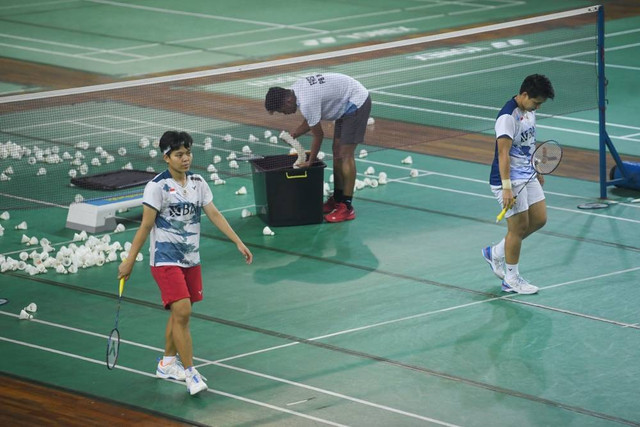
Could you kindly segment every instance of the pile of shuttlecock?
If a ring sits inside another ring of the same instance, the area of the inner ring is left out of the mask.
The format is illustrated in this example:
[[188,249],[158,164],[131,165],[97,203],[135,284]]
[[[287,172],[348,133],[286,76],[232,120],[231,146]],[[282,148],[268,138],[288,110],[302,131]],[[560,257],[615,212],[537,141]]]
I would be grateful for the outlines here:
[[37,310],[37,306],[36,303],[32,302],[21,310],[18,317],[21,320],[32,320]]

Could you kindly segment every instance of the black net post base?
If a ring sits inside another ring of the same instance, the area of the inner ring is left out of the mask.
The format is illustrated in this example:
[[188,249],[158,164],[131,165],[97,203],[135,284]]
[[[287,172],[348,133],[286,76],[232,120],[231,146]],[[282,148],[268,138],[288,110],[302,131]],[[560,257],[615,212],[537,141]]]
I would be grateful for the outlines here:
[[256,208],[258,215],[270,226],[290,226],[323,223],[323,192],[325,163],[321,161],[314,163],[310,168],[302,169],[294,169],[293,165],[298,156],[284,155],[277,155],[251,160]]

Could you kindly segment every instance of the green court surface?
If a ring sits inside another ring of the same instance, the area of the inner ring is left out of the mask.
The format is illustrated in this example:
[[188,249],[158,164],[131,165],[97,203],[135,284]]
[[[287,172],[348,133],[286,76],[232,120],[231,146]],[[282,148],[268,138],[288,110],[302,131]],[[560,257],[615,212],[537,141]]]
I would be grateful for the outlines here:
[[[64,274],[53,271],[31,276],[20,270],[0,273],[0,333],[3,374],[117,402],[196,425],[225,426],[640,426],[640,309],[640,262],[638,193],[612,189],[608,208],[584,211],[576,207],[599,197],[599,183],[550,175],[545,184],[549,223],[524,242],[519,270],[541,290],[535,295],[505,294],[481,255],[482,248],[503,238],[507,226],[494,220],[499,208],[487,184],[489,165],[424,155],[406,150],[362,145],[370,154],[356,160],[361,181],[368,166],[388,174],[388,184],[355,192],[356,221],[273,228],[275,236],[263,236],[264,221],[256,213],[250,163],[240,160],[238,170],[220,172],[227,185],[211,185],[215,203],[256,257],[248,267],[234,246],[209,221],[203,221],[201,247],[205,298],[194,306],[190,324],[197,368],[208,379],[209,391],[190,398],[183,384],[154,377],[156,358],[162,355],[167,315],[148,267],[148,244],[125,287],[119,327],[123,340],[117,367],[111,372],[104,366],[107,335],[113,326],[117,297],[117,261]],[[407,35],[588,5],[593,2],[510,1],[452,2],[330,2],[274,2],[266,12],[262,2],[185,2],[179,5],[165,0],[123,2],[102,0],[33,2],[3,2],[3,55],[112,75],[126,76],[305,52],[323,45],[344,46],[359,41],[382,40]],[[568,81],[562,66],[592,66],[594,62],[572,44],[562,47],[565,56],[539,48],[525,53],[515,44],[493,57],[497,45],[479,40],[458,47],[472,48],[464,59],[471,67],[454,74],[443,59],[424,61],[403,54],[358,65],[331,65],[322,70],[351,73],[372,90],[374,117],[437,127],[431,113],[446,120],[452,130],[488,134],[497,110],[514,89],[497,80],[486,81],[486,98],[468,98],[464,89],[480,81],[466,75],[504,66],[507,81],[524,72],[519,67],[542,58],[557,81]],[[112,153],[126,146],[127,156],[115,156],[114,167],[163,170],[164,162],[137,145],[142,137],[154,138],[170,127],[190,131],[195,139],[193,171],[207,177],[212,157],[241,151],[251,133],[263,139],[251,146],[255,153],[285,154],[289,147],[267,143],[262,136],[265,128],[225,119],[107,99],[3,113],[0,142],[75,150],[75,143],[86,140]],[[35,250],[21,242],[23,235],[49,239],[56,250],[74,243],[74,230],[65,228],[69,202],[77,193],[88,199],[104,193],[59,184],[68,181],[68,164],[50,165],[46,176],[34,175],[40,164],[23,165],[0,187],[0,214],[11,203],[24,202],[27,208],[11,209],[0,240],[0,255],[16,259]],[[622,154],[640,155],[640,127],[635,119],[638,108],[638,17],[607,22],[608,132]],[[568,147],[597,149],[597,112],[594,108],[571,110],[572,99],[585,106],[594,89],[566,95],[540,110],[539,139],[556,138]],[[225,84],[201,85],[198,89],[258,100],[273,82],[267,76]],[[123,244],[132,240],[142,215],[140,207],[116,214],[126,229],[123,233],[99,233]],[[32,320],[18,320],[20,310],[33,301],[40,307]],[[447,18],[420,20],[417,13],[426,9]],[[544,46],[543,33],[522,38],[531,45]],[[125,20],[100,19],[126,10]],[[19,161],[0,158],[0,171]],[[211,151],[203,146],[207,136],[217,141]],[[443,81],[460,90],[441,93]],[[327,183],[333,168],[328,159],[324,178]],[[194,90],[176,83],[172,92]],[[427,68],[429,74],[419,81],[414,76]],[[424,60],[440,50],[421,51]],[[235,194],[244,185],[249,194]],[[255,214],[242,218],[243,208]],[[25,220],[27,230],[14,228]],[[413,164],[401,163],[410,154]]]
[[472,4],[435,1],[418,2],[407,0],[391,2],[381,0],[362,2],[320,2],[307,0],[292,2],[270,2],[267,8],[261,0],[219,1],[193,0],[176,5],[174,1],[160,0],[131,2],[100,0],[27,1],[7,0],[0,7],[0,15],[3,29],[0,35],[3,56],[119,77],[124,77],[199,67],[211,67],[234,62],[251,62],[263,58],[329,48],[333,49],[357,43],[376,42],[492,21],[506,21],[523,16],[548,13],[602,3],[580,0],[526,2],[511,0],[482,0]]
[[[2,296],[10,301],[0,309],[3,334],[0,345],[11,375],[38,380],[207,425],[263,424],[268,425],[516,425],[637,425],[640,421],[638,410],[637,364],[632,363],[640,347],[637,303],[640,274],[636,230],[640,221],[640,205],[623,202],[598,211],[579,211],[575,205],[592,198],[597,184],[566,178],[549,177],[546,187],[549,209],[549,224],[525,242],[520,269],[541,288],[539,296],[500,295],[499,284],[480,255],[480,248],[502,236],[505,226],[495,224],[496,204],[486,189],[486,166],[413,154],[420,177],[408,178],[408,167],[400,163],[406,152],[386,150],[359,160],[359,169],[371,166],[390,175],[390,184],[357,192],[358,220],[349,223],[274,228],[276,236],[262,236],[263,221],[258,217],[240,218],[240,209],[253,206],[250,177],[236,177],[213,189],[216,203],[254,253],[256,263],[246,267],[235,249],[209,224],[203,226],[202,250],[206,299],[195,305],[191,326],[199,370],[210,379],[211,393],[189,399],[183,385],[151,378],[156,357],[161,354],[165,318],[154,283],[143,260],[126,286],[120,324],[123,340],[118,369],[110,373],[103,364],[106,336],[112,326],[116,295],[116,263],[81,270],[76,274],[49,273],[31,277],[19,272],[1,274]],[[4,224],[3,253],[9,257],[30,249],[19,243],[22,233],[46,237],[57,246],[69,244],[74,232],[63,227],[67,209],[45,208],[15,212]],[[110,237],[123,243],[132,239],[139,210],[121,215],[127,231]],[[32,301],[40,307],[33,321],[17,321],[18,311]],[[12,230],[22,219],[37,226],[32,230]],[[250,190],[246,197],[233,194],[241,184]]]

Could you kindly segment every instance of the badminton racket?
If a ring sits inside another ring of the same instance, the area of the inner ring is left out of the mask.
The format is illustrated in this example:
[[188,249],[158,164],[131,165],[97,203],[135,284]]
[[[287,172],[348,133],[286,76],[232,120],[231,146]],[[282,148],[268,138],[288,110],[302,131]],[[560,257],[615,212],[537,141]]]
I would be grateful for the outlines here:
[[[531,157],[531,162],[535,171],[517,193],[514,198],[514,203],[520,193],[527,185],[536,174],[546,175],[552,173],[557,168],[561,161],[563,152],[562,148],[558,142],[554,140],[549,140],[540,144],[534,151]],[[509,207],[505,205],[496,218],[496,222],[500,222],[504,217]]]
[[116,365],[119,353],[120,339],[120,334],[118,329],[119,315],[121,302],[125,280],[124,277],[120,279],[119,286],[117,307],[115,319],[115,326],[111,331],[108,338],[106,353],[106,362],[108,370],[112,370]]

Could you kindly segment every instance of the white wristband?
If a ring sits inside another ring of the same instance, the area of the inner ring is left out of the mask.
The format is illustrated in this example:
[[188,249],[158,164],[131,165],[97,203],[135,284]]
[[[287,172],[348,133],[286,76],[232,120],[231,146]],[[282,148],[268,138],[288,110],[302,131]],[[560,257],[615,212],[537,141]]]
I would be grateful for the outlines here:
[[503,179],[502,182],[502,188],[503,190],[507,189],[511,190],[512,188],[511,180],[509,179]]

